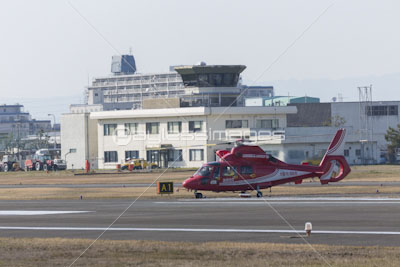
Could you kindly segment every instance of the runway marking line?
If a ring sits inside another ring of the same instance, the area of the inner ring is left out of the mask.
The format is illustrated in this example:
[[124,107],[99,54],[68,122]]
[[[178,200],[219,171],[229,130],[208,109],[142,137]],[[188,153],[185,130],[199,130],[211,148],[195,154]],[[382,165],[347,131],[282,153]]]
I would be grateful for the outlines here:
[[[318,205],[322,204],[326,205],[345,204],[400,204],[400,201],[331,201],[327,202],[327,201],[322,202],[310,201],[269,201],[270,205],[279,204],[293,204],[297,205],[306,204]],[[205,202],[201,201],[166,201],[164,202],[160,201],[158,202],[152,202],[155,204],[185,204],[183,205],[190,204],[202,205],[217,204],[224,204],[247,205],[262,205],[266,203],[259,201],[223,201],[225,202],[219,201],[209,201]]]
[[[364,198],[366,197],[270,197],[264,196],[267,200],[272,201],[291,201],[289,200],[296,201],[400,201],[400,198],[396,198],[372,197]],[[220,202],[236,200],[237,201],[260,201],[260,198],[241,198],[239,197],[235,198],[231,197],[227,198],[210,198],[198,199],[195,201],[204,202],[216,201]],[[187,202],[193,201],[193,199],[178,199],[178,201]]]
[[[206,229],[184,228],[120,228],[112,227],[114,228],[94,227],[22,227],[0,226],[0,230],[39,230],[62,231],[103,231],[107,228],[107,231],[148,231],[171,232],[204,232],[227,233],[303,233],[305,230],[289,230],[267,229]],[[318,230],[313,230],[311,234],[337,234],[370,235],[400,235],[400,232],[392,231],[348,231]]]
[[42,215],[50,215],[69,214],[76,214],[87,213],[94,212],[92,211],[54,211],[34,210],[0,210],[0,216],[23,216]]

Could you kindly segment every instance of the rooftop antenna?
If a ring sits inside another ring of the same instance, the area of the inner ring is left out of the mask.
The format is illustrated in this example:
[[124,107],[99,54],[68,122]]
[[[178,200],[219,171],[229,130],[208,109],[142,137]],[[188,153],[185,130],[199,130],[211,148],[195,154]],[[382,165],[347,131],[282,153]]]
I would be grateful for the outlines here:
[[84,95],[83,98],[84,96],[83,102],[84,104],[88,104],[88,99],[90,83],[90,76],[88,71],[87,76],[87,87],[84,91]]
[[339,102],[343,102],[343,97],[342,93],[338,93],[338,100]]
[[132,47],[130,45],[129,50],[129,54],[132,55]]

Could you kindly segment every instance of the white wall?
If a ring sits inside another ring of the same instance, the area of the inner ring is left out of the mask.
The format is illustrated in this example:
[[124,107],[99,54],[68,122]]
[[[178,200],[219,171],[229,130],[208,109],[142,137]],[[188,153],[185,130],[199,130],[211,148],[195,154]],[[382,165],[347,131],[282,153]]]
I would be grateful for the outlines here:
[[[85,167],[85,160],[90,160],[92,168],[98,168],[97,163],[97,122],[89,119],[89,113],[84,113],[82,114],[63,114],[61,117],[61,155],[63,159],[66,159],[68,169],[81,169]],[[75,153],[69,153],[71,149],[76,149]]]
[[[396,128],[400,122],[400,118],[399,114],[397,115],[369,116],[367,116],[369,125],[372,130],[373,136],[372,134],[373,141],[377,142],[376,149],[373,149],[374,156],[379,159],[381,151],[386,151],[387,147],[387,143],[384,137],[389,127]],[[360,104],[357,102],[341,102],[337,103],[332,103],[332,116],[338,115],[345,118],[346,122],[345,124],[346,128],[352,129],[354,135],[356,140],[364,139],[362,132],[360,134],[360,131],[363,127],[361,123],[360,114]],[[373,106],[386,105],[393,105],[398,106],[398,110],[400,111],[400,101],[377,101],[372,103]]]
[[[86,122],[87,114],[63,114],[61,117],[61,145],[62,143],[61,155],[63,159],[66,159],[68,169],[77,169],[84,168],[84,165],[86,157]],[[68,153],[72,149],[77,151],[74,153]]]
[[[183,161],[175,162],[169,162],[168,166],[175,167],[200,167],[203,163],[215,160],[215,150],[231,148],[233,145],[209,146],[205,144],[210,144],[224,142],[229,134],[236,135],[240,134],[244,136],[248,135],[251,128],[255,128],[257,119],[278,119],[280,127],[286,128],[286,115],[282,111],[294,110],[293,107],[287,109],[286,107],[279,109],[260,108],[254,109],[254,114],[247,114],[251,108],[238,108],[227,109],[225,114],[223,108],[213,109],[209,110],[202,108],[150,110],[115,111],[94,113],[90,116],[98,119],[97,131],[98,133],[98,148],[99,168],[115,168],[117,163],[122,163],[125,159],[125,151],[134,150],[139,151],[139,157],[147,159],[146,151],[154,147],[160,147],[160,145],[170,145],[177,149],[182,149],[182,153]],[[248,127],[237,129],[225,129],[226,120],[248,120]],[[182,124],[182,132],[180,136],[169,135],[167,125],[173,121],[180,121]],[[160,122],[160,134],[156,135],[145,135],[146,129],[146,122]],[[190,161],[189,152],[190,149],[204,149],[204,161]],[[139,135],[126,136],[124,130],[124,123],[138,123],[138,129]],[[203,121],[203,131],[194,134],[189,132],[189,121]],[[104,151],[117,151],[118,157],[118,162],[104,163]],[[104,124],[117,124],[117,135],[111,136],[104,136]],[[218,140],[213,140],[213,136],[222,138]],[[117,114],[122,114],[119,119]],[[160,117],[155,115],[160,113]],[[212,128],[212,132],[208,131]]]

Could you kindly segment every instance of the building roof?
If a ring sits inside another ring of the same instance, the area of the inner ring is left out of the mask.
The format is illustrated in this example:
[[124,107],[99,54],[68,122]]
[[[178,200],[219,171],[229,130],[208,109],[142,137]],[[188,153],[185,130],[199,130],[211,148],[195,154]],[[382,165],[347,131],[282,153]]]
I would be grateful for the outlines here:
[[2,105],[0,105],[0,108],[11,107],[23,107],[23,105],[17,104],[10,105],[4,104]]
[[240,73],[247,67],[244,65],[191,65],[187,66],[181,66],[175,67],[175,69],[178,73],[182,75],[189,74],[195,74],[224,73]]
[[244,87],[250,89],[264,88],[267,89],[272,89],[275,87],[271,86],[257,85],[248,86],[246,85],[241,85]]
[[0,112],[0,116],[5,115],[29,115],[29,112]]
[[294,106],[283,106],[279,107],[207,107],[197,107],[179,108],[157,109],[128,110],[109,111],[93,112],[89,115],[91,119],[111,119],[134,118],[147,118],[170,117],[192,116],[213,115],[237,115],[268,114],[293,114],[297,113],[297,108]]

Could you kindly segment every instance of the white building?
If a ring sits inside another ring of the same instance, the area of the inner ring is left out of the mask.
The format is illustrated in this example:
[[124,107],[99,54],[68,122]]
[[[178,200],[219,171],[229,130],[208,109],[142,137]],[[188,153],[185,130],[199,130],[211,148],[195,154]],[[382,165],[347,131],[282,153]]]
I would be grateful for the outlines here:
[[[244,138],[251,139],[257,138],[258,134],[270,133],[271,128],[263,129],[263,126],[273,125],[276,130],[286,128],[286,114],[296,114],[296,107],[284,106],[286,107],[198,107],[184,108],[129,110],[94,112],[90,114],[67,114],[62,117],[62,154],[67,156],[68,167],[83,168],[86,159],[91,161],[92,165],[101,169],[115,168],[117,164],[124,162],[126,158],[143,158],[151,162],[155,162],[161,167],[199,167],[205,162],[216,160],[215,150],[231,148],[232,144],[211,145]],[[266,136],[262,136],[261,139],[265,140]]]
[[98,147],[97,138],[97,123],[89,118],[89,113],[75,114],[72,113],[68,114],[63,114],[61,118],[61,157],[67,161],[67,169],[80,169],[85,167],[85,160],[89,160],[91,164],[91,168],[96,169],[98,168],[97,159],[98,155],[97,151]]

